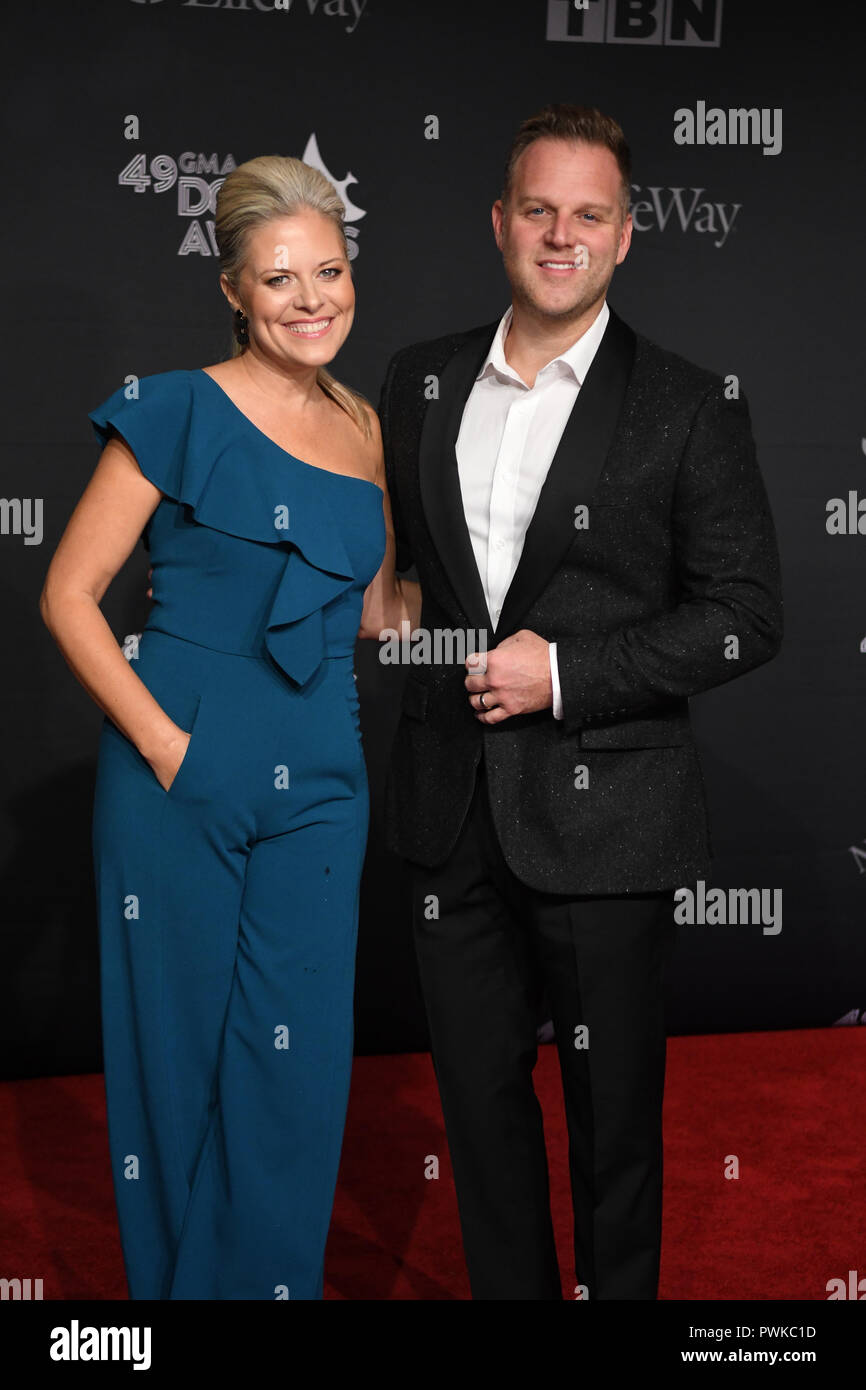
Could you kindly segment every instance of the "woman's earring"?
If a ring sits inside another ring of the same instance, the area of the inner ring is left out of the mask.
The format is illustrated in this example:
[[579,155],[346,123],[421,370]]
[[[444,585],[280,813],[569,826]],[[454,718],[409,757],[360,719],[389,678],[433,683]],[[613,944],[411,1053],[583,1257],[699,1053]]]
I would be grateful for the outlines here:
[[249,344],[248,319],[241,309],[236,309],[234,319],[234,332],[237,342],[243,346]]

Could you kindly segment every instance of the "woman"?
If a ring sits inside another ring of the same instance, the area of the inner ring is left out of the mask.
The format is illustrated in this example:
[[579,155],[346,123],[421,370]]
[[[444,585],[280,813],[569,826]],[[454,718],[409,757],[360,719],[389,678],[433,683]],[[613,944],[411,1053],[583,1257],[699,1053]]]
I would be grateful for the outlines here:
[[[340,199],[328,179],[299,160],[274,156],[250,160],[228,175],[218,194],[216,224],[223,290],[235,314],[235,355],[208,368],[169,371],[142,378],[134,395],[122,386],[89,416],[105,448],[50,565],[41,601],[42,615],[73,671],[103,711],[93,825],[100,928],[105,1072],[112,1168],[131,1299],[314,1299],[323,1297],[323,1258],[336,1180],[352,1057],[352,999],[359,887],[368,823],[368,800],[352,668],[354,640],[414,619],[418,599],[395,580],[393,537],[378,422],[371,406],[325,371],[353,324],[354,294]],[[146,530],[153,569],[153,606],[134,661],[125,660],[98,606],[107,588]]]

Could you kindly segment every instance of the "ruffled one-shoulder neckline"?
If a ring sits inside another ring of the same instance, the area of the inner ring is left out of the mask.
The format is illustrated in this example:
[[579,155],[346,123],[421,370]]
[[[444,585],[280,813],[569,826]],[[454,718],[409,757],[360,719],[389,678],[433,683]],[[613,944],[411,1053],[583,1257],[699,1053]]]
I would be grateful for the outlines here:
[[[137,394],[129,398],[122,386],[88,416],[101,443],[106,445],[112,426],[127,440],[144,475],[170,499],[188,508],[196,523],[236,537],[278,547],[285,554],[285,566],[268,614],[265,641],[272,658],[296,684],[306,684],[325,655],[324,609],[358,581],[343,541],[341,518],[356,506],[352,498],[367,497],[376,504],[369,524],[384,528],[382,489],[368,480],[331,472],[296,458],[255,427],[214,381],[215,392],[197,390],[195,383],[208,375],[201,369],[177,369],[139,378]],[[323,484],[322,475],[365,484],[364,493]],[[274,466],[255,467],[255,452],[267,452]],[[230,408],[219,414],[212,409],[221,397]]]
[[260,429],[232,399],[222,386],[203,368],[192,369],[193,376],[201,376],[211,382],[228,407],[242,419],[256,435],[283,455],[314,471],[331,477],[342,478],[374,488],[382,495],[384,490],[372,480],[311,464],[281,446],[264,431]]

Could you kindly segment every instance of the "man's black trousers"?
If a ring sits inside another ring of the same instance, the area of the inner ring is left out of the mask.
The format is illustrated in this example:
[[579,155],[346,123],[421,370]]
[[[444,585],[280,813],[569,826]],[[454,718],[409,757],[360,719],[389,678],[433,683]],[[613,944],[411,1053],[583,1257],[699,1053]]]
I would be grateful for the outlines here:
[[473,1299],[562,1299],[562,1287],[554,1244],[542,1117],[532,1081],[542,1000],[546,997],[554,1025],[565,1099],[573,1207],[576,1286],[566,1296],[594,1299],[653,1299],[657,1298],[662,1208],[662,1108],[666,1042],[663,1007],[665,969],[675,941],[673,889],[662,893],[573,897],[537,891],[518,880],[505,863],[495,831],[482,757],[473,800],[454,851],[440,868],[413,866],[413,910],[415,942],[452,1165]]

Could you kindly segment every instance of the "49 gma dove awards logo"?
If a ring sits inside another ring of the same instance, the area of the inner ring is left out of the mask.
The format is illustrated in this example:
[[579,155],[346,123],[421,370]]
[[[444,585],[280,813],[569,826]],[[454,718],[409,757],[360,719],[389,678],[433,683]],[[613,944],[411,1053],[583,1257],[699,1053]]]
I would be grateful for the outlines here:
[[[187,151],[177,155],[136,153],[118,174],[118,183],[136,194],[171,194],[176,214],[184,222],[177,249],[178,256],[216,257],[218,253],[215,234],[216,195],[228,174],[238,166],[232,153],[224,154]],[[358,254],[358,223],[367,213],[349,194],[349,187],[359,182],[351,171],[339,178],[327,167],[320,151],[317,136],[312,132],[300,158],[323,173],[334,185],[345,206],[344,230],[347,238],[349,259],[354,260]],[[138,139],[138,117],[126,116],[125,139]]]

